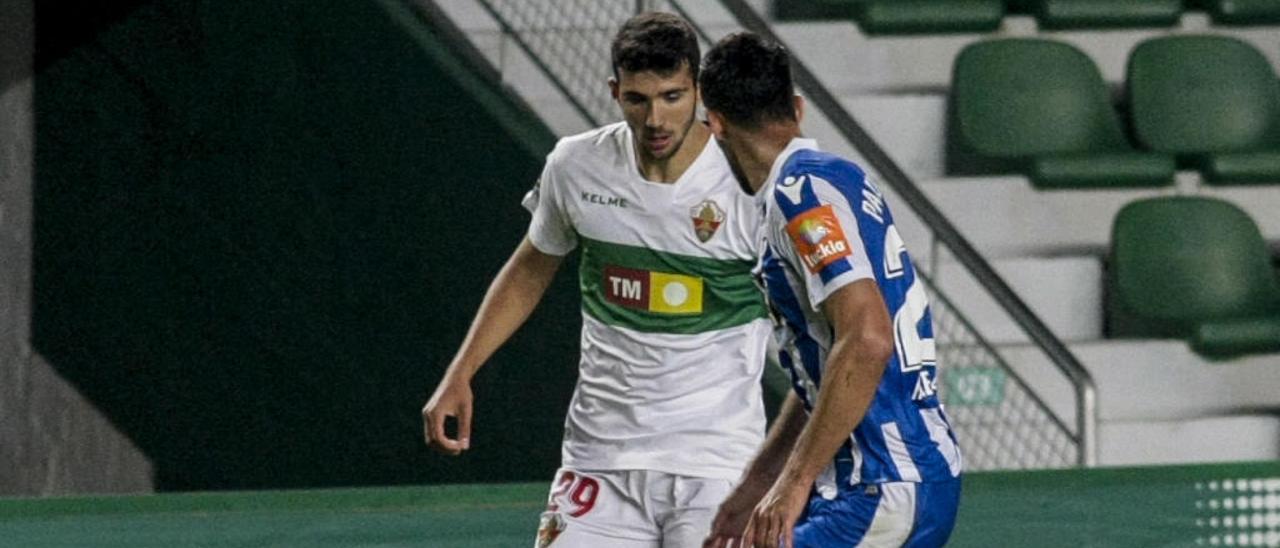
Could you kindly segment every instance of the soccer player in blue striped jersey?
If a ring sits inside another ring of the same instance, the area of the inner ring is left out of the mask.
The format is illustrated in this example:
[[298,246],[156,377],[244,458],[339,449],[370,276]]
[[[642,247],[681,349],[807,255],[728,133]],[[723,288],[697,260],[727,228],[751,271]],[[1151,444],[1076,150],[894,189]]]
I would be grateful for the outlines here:
[[765,291],[775,322],[780,362],[792,379],[793,390],[757,456],[732,495],[721,505],[706,547],[753,545],[757,547],[940,546],[951,536],[960,496],[961,455],[935,392],[936,359],[928,300],[881,192],[855,163],[817,149],[815,141],[801,138],[799,129],[804,103],[793,91],[788,53],[778,44],[747,32],[722,39],[706,56],[700,81],[709,124],[745,192],[754,194],[762,211],[761,252],[755,274]]

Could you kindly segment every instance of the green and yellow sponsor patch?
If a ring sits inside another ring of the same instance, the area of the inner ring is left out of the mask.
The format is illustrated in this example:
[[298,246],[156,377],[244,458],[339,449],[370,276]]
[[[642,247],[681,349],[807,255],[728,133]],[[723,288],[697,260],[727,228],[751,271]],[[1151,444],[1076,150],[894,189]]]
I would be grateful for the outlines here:
[[603,268],[604,279],[602,286],[604,297],[607,301],[624,307],[662,314],[686,315],[703,313],[703,280],[698,277],[673,273],[658,272],[608,265]]
[[603,322],[642,331],[687,334],[734,327],[765,316],[763,298],[750,277],[751,261],[715,259],[674,254],[633,246],[583,239],[580,279],[584,308],[588,314]]

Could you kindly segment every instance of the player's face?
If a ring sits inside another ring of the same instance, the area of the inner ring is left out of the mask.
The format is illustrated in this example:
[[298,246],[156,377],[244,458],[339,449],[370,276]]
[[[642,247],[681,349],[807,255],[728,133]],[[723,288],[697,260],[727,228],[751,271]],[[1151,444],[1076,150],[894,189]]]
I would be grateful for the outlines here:
[[662,161],[670,158],[679,150],[693,123],[698,102],[696,86],[689,68],[686,64],[676,71],[665,75],[650,71],[629,72],[621,69],[617,78],[610,81],[611,89],[622,110],[625,119],[633,133],[637,149],[643,161]]

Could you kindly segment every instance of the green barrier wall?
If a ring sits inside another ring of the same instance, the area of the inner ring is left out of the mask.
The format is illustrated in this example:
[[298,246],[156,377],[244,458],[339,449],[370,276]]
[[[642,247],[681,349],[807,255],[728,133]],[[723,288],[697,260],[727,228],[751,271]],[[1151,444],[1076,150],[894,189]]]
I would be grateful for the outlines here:
[[[0,500],[0,539],[24,547],[84,546],[134,548],[242,546],[305,547],[349,547],[354,546],[480,548],[530,545],[546,495],[546,482],[528,484],[438,486],[434,487],[315,491],[160,495],[138,497]],[[957,526],[949,547],[1168,547],[1280,545],[1280,462],[1244,464],[971,474],[967,476]]]
[[366,0],[337,2],[159,0],[122,3],[96,26],[84,24],[82,0],[42,3],[37,14],[38,65],[33,328],[36,348],[152,459],[161,490],[278,488],[435,482],[548,481],[558,462],[560,428],[576,371],[578,313],[570,263],[531,323],[479,376],[473,451],[461,461],[429,455],[421,439],[420,409],[459,341],[490,280],[525,231],[527,216],[517,202],[535,179],[554,140],[549,131],[446,45],[432,29],[399,2]]

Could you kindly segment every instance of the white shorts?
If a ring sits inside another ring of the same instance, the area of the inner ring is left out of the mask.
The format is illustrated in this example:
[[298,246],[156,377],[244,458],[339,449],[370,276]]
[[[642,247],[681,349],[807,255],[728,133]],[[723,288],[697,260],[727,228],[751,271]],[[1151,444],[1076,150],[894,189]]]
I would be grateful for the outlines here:
[[732,491],[735,483],[728,480],[691,477],[646,470],[583,471],[561,467],[552,483],[547,509],[542,515],[534,548],[694,548],[702,545],[720,504]]

